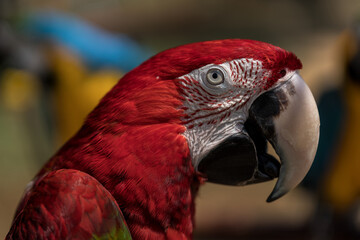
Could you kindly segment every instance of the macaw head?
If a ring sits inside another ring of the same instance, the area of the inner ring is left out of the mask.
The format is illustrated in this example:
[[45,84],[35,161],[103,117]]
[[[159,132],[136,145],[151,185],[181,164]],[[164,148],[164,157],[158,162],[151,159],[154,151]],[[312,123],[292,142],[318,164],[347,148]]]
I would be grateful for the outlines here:
[[[220,40],[189,44],[161,52],[127,74],[119,83],[103,100],[98,109],[104,111],[106,105],[122,111],[107,116],[107,121],[116,121],[128,126],[151,126],[170,125],[177,126],[177,144],[186,145],[188,154],[195,172],[209,182],[231,185],[244,185],[267,181],[278,177],[277,182],[267,201],[276,200],[293,188],[303,179],[310,167],[316,152],[319,135],[319,117],[315,101],[308,87],[298,73],[302,66],[301,62],[294,54],[269,44],[250,40]],[[268,142],[273,146],[280,159],[280,162],[266,151]],[[161,145],[174,148],[165,142]],[[158,138],[153,138],[153,143],[161,140]],[[93,111],[99,116],[98,111]]]

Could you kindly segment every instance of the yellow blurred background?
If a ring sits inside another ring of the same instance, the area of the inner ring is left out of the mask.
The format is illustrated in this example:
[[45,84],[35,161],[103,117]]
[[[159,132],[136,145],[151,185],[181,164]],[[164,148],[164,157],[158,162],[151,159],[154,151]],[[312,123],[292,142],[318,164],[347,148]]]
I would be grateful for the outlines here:
[[153,54],[171,47],[197,41],[231,38],[248,38],[268,42],[294,52],[304,62],[301,74],[312,90],[319,104],[322,127],[319,158],[304,184],[276,202],[268,204],[264,201],[273,188],[274,182],[244,187],[231,187],[209,184],[201,188],[197,202],[195,239],[357,239],[360,235],[360,213],[359,209],[360,183],[360,149],[357,137],[360,133],[360,69],[360,0],[254,0],[250,1],[234,0],[174,0],[170,1],[152,0],[67,0],[58,1],[32,0],[0,0],[0,239],[4,238],[10,226],[15,209],[27,184],[51,155],[80,127],[83,120],[104,94],[127,72]]

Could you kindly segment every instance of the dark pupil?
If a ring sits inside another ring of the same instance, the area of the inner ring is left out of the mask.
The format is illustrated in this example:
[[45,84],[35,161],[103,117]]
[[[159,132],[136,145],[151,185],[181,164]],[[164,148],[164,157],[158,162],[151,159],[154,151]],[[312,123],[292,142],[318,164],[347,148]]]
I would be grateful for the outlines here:
[[217,79],[218,77],[218,75],[215,71],[213,74],[212,72],[212,77],[213,79]]

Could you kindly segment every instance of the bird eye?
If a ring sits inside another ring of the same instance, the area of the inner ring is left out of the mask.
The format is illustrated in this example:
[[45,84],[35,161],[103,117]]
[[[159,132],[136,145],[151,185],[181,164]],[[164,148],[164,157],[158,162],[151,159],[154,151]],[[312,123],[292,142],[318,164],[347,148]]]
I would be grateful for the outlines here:
[[213,68],[208,71],[206,75],[207,82],[213,85],[218,85],[224,82],[224,76],[221,70]]

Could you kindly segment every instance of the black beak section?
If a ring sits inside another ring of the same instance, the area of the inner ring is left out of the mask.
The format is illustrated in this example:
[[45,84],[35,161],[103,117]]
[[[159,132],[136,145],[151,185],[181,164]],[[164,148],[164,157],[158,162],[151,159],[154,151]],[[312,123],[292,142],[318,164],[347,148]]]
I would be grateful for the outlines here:
[[[319,116],[315,101],[310,90],[301,77],[296,72],[292,77],[281,85],[259,96],[252,104],[248,112],[248,119],[234,127],[239,131],[228,136],[221,142],[213,147],[198,163],[197,170],[201,173],[211,182],[229,185],[245,185],[267,181],[278,177],[278,180],[267,201],[272,201],[282,196],[295,187],[303,179],[310,167],[315,156],[319,137]],[[280,162],[267,153],[267,142],[271,143],[280,159]]]
[[[245,129],[251,138],[255,145],[255,148],[257,153],[258,171],[255,171],[254,180],[258,179],[258,181],[250,182],[248,183],[256,183],[264,181],[271,180],[278,177],[279,175],[281,165],[279,161],[274,157],[267,153],[267,141],[263,133],[261,127],[257,123],[251,114],[244,125]],[[265,174],[266,180],[264,177]]]
[[258,183],[274,179],[279,176],[280,168],[280,163],[272,156],[267,153],[267,142],[261,131],[260,127],[254,119],[250,117],[245,123],[245,128],[246,132],[235,134],[226,139],[215,148],[211,150],[199,164],[198,168],[199,172],[203,173],[207,177],[208,181],[221,184],[230,185],[244,185],[254,183]]
[[[228,185],[237,185],[252,178],[254,170],[257,165],[256,151],[253,143],[248,136],[240,134],[230,136],[226,139],[215,148],[210,151],[207,155],[200,163],[198,167],[198,170],[207,176],[208,181]],[[239,161],[239,158],[243,159],[247,159],[247,161]]]

